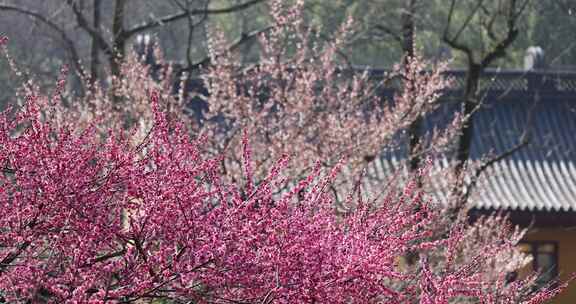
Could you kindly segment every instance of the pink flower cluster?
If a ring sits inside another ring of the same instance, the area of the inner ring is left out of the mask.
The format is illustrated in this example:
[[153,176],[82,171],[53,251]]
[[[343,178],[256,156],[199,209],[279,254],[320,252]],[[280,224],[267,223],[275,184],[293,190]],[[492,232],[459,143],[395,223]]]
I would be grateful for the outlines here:
[[[80,132],[75,132],[73,123],[56,123],[39,110],[44,107],[59,107],[38,96],[29,95],[25,106],[13,113],[9,110],[0,115],[0,164],[4,170],[0,180],[0,289],[10,303],[113,303],[146,302],[163,299],[193,303],[447,303],[455,298],[483,303],[506,303],[525,298],[520,283],[505,285],[503,276],[496,281],[486,279],[478,265],[511,244],[506,238],[497,240],[501,247],[487,247],[467,263],[456,264],[457,249],[467,230],[456,228],[441,240],[429,240],[432,233],[428,228],[440,216],[417,188],[408,185],[406,191],[389,194],[380,201],[367,203],[351,195],[344,205],[346,212],[335,212],[329,187],[340,167],[324,173],[318,165],[302,180],[286,191],[275,191],[286,182],[281,173],[288,163],[288,157],[280,157],[263,180],[255,181],[250,166],[251,152],[248,137],[244,136],[245,187],[223,181],[221,170],[222,157],[204,158],[201,151],[206,139],[191,140],[183,124],[169,119],[159,108],[159,94],[152,91],[153,127],[141,143],[136,144],[112,131],[103,141],[95,123]],[[402,257],[408,252],[434,252],[443,253],[445,265],[423,258],[418,265],[403,264]],[[552,292],[545,291],[537,296],[548,299]]]

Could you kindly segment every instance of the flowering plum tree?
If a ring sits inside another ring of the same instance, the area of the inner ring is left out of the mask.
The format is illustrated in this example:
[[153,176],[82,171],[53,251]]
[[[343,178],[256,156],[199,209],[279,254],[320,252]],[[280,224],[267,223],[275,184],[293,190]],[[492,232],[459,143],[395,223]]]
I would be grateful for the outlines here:
[[[72,123],[57,124],[50,116],[41,115],[40,108],[59,106],[38,95],[29,95],[25,106],[11,115],[7,111],[0,116],[0,161],[3,167],[0,196],[0,286],[9,302],[121,303],[169,299],[177,302],[206,303],[284,303],[307,302],[332,303],[446,303],[452,299],[465,298],[487,303],[525,300],[531,303],[552,296],[557,290],[541,292],[531,301],[521,281],[506,285],[504,276],[492,281],[479,265],[507,253],[517,239],[504,228],[482,247],[474,250],[476,256],[468,263],[454,263],[458,247],[468,230],[455,229],[441,240],[430,241],[427,227],[441,215],[423,196],[414,183],[408,184],[402,193],[390,193],[377,204],[368,204],[352,196],[345,203],[348,212],[339,215],[334,212],[331,192],[326,188],[338,173],[339,166],[324,174],[318,164],[307,177],[282,195],[274,193],[289,159],[282,156],[258,184],[247,182],[245,187],[223,182],[220,170],[221,158],[203,158],[201,151],[206,139],[191,141],[183,124],[169,119],[158,109],[159,93],[151,92],[154,125],[145,139],[135,146],[130,139],[112,133],[102,142],[94,123],[78,133]],[[407,250],[434,250],[443,251],[444,268],[434,272],[424,257],[415,271],[399,264],[399,259]],[[247,181],[254,180],[249,168],[250,149],[245,145],[245,169]]]
[[[453,300],[465,300],[486,303],[537,303],[554,295],[559,289],[543,290],[534,295],[525,280],[506,284],[504,276],[486,271],[486,264],[504,264],[520,234],[497,224],[454,228],[441,239],[432,239],[431,223],[441,218],[440,210],[425,198],[415,179],[400,192],[391,191],[380,201],[367,203],[359,196],[350,195],[343,203],[346,212],[335,213],[332,194],[328,189],[341,167],[341,162],[326,173],[318,162],[306,177],[284,192],[277,192],[287,178],[282,173],[289,161],[289,156],[280,156],[264,178],[256,180],[252,169],[252,157],[247,131],[243,138],[243,158],[244,184],[226,182],[221,171],[222,156],[207,159],[201,154],[208,138],[191,139],[184,125],[160,110],[161,98],[158,92],[150,91],[152,126],[142,141],[135,143],[131,137],[111,129],[104,140],[98,131],[98,119],[81,128],[72,120],[62,120],[57,114],[66,112],[58,99],[65,82],[59,81],[55,93],[48,98],[30,90],[23,106],[13,111],[9,109],[0,115],[0,161],[3,173],[0,180],[0,287],[9,303],[107,303],[152,302],[160,299],[181,303],[284,303],[307,302],[332,303],[446,303]],[[436,253],[433,268],[428,254],[423,254],[417,267],[401,264],[401,257],[408,251]],[[483,226],[491,232],[470,251],[463,240],[478,231]],[[420,169],[420,177],[428,173]]]
[[[347,78],[338,68],[336,55],[348,32],[348,24],[340,31],[343,36],[323,46],[310,43],[314,30],[304,27],[299,16],[303,2],[284,10],[281,1],[274,1],[271,10],[275,25],[262,38],[262,64],[240,71],[218,37],[213,42],[213,63],[207,77],[211,118],[192,136],[186,124],[167,111],[174,104],[167,89],[148,80],[137,62],[125,66],[122,89],[115,88],[116,96],[127,101],[126,112],[114,113],[106,105],[107,94],[94,90],[84,108],[66,109],[60,101],[65,82],[60,80],[54,93],[47,98],[29,84],[23,92],[25,102],[17,109],[0,114],[0,289],[10,303],[118,303],[168,301],[176,303],[442,303],[454,302],[493,303],[540,303],[557,293],[562,287],[532,291],[531,279],[507,282],[505,274],[522,266],[526,259],[513,248],[524,232],[511,229],[501,218],[488,218],[471,225],[447,220],[439,207],[426,196],[419,183],[429,176],[430,165],[423,167],[406,182],[399,180],[378,199],[366,200],[357,182],[351,191],[336,182],[343,167],[357,171],[401,130],[431,108],[446,83],[439,70],[425,74],[423,62],[415,60],[399,72],[409,85],[386,107],[376,100],[366,74]],[[416,264],[402,262],[407,252],[421,255]],[[448,142],[449,134],[433,138],[438,147]],[[118,131],[130,124],[129,132]],[[125,123],[137,118],[138,124]]]

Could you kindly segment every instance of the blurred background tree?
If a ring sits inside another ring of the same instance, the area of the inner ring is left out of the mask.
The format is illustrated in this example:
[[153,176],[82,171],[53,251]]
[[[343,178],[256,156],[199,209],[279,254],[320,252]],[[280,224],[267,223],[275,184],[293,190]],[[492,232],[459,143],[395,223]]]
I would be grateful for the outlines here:
[[[223,29],[230,40],[235,42],[244,62],[257,61],[258,48],[254,33],[265,30],[268,20],[266,0],[169,0],[165,1],[143,0],[84,1],[70,0],[5,0],[0,3],[0,27],[5,35],[23,39],[14,39],[10,46],[17,62],[22,65],[23,75],[38,75],[40,84],[56,78],[60,66],[65,63],[70,64],[75,75],[87,78],[96,78],[105,84],[110,73],[117,74],[115,61],[120,61],[139,34],[148,34],[155,38],[167,60],[183,63],[191,73],[197,71],[201,63],[208,63],[208,29],[215,27]],[[406,10],[405,0],[309,0],[306,5],[306,12],[310,22],[321,26],[320,39],[328,39],[347,15],[353,16],[357,23],[357,31],[341,52],[352,65],[388,68],[399,61],[403,54],[402,15]],[[503,56],[490,63],[490,67],[521,68],[526,49],[531,46],[542,46],[548,66],[560,69],[573,69],[576,58],[576,34],[573,29],[576,25],[576,0],[532,1],[528,0],[517,3],[525,7],[517,19],[518,34]],[[451,0],[414,0],[415,48],[427,59],[452,59],[453,68],[466,68],[465,53],[456,52],[442,40]],[[505,25],[499,9],[511,1],[458,0],[450,19],[454,26],[466,25],[459,35],[459,39],[480,55],[488,51],[493,40],[489,32],[496,32]],[[13,77],[8,75],[8,69],[3,68],[0,73],[0,101],[4,104],[14,92]]]

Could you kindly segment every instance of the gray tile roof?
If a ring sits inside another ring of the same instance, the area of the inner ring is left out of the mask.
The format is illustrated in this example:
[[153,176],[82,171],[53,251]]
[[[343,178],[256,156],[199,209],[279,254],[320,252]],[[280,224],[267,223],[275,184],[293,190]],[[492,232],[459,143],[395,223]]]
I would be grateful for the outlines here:
[[[521,135],[527,130],[530,137],[529,144],[487,170],[482,189],[471,201],[477,209],[502,209],[528,211],[576,211],[576,75],[530,74],[513,73],[508,79],[502,73],[490,72],[485,76],[496,79],[485,96],[484,105],[474,116],[474,134],[471,149],[471,160],[479,160],[486,155],[498,155],[519,143]],[[398,165],[405,154],[405,147],[391,152],[387,152],[373,162],[368,169],[366,187],[374,192]],[[427,117],[425,123],[427,129],[444,124],[458,106],[457,88],[438,110]],[[435,195],[441,201],[446,199],[446,192],[435,191]],[[442,189],[442,179],[436,179],[435,189]],[[446,160],[438,160],[436,165],[440,166]],[[534,76],[538,81],[534,83]]]

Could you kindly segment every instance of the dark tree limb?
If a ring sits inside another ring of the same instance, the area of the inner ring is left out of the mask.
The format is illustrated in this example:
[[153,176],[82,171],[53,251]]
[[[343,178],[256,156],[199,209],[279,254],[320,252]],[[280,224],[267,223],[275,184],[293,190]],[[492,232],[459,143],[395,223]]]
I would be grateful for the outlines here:
[[251,0],[244,3],[223,8],[215,9],[201,8],[203,9],[192,9],[171,15],[162,17],[155,20],[151,22],[138,25],[130,29],[126,30],[125,34],[127,38],[128,38],[138,33],[155,28],[164,24],[180,20],[186,18],[190,16],[199,15],[211,15],[224,14],[236,12],[241,10],[246,9],[252,6],[267,1],[265,0]]
[[113,47],[109,45],[109,44],[101,33],[96,29],[91,26],[88,20],[81,11],[78,7],[77,1],[73,0],[66,0],[66,2],[73,12],[75,16],[79,26],[83,29],[98,43],[100,47],[106,55],[111,56],[114,54]]
[[[113,54],[110,59],[110,67],[112,75],[116,77],[116,79],[120,79],[121,74],[120,67],[121,62],[124,60],[126,43],[128,39],[128,37],[125,33],[124,23],[126,10],[127,0],[116,0],[115,3],[114,10],[112,18],[112,26],[113,40],[112,44]],[[116,104],[120,101],[120,97],[114,93],[112,97],[114,103]]]
[[[488,67],[493,61],[504,56],[505,56],[507,48],[514,42],[517,37],[519,33],[517,26],[517,22],[520,15],[526,7],[528,1],[525,1],[523,5],[520,8],[518,12],[516,12],[516,8],[517,0],[510,0],[510,6],[506,22],[507,26],[507,30],[506,35],[501,41],[497,43],[493,50],[488,53],[481,61],[480,65],[484,68]],[[493,32],[491,35],[496,36]]]
[[463,194],[463,201],[467,200],[471,192],[477,184],[480,177],[485,171],[493,165],[511,156],[523,148],[530,144],[531,138],[530,127],[532,123],[533,116],[535,112],[536,106],[539,100],[537,98],[528,112],[526,123],[522,134],[518,143],[505,151],[499,154],[492,157],[485,161],[473,172],[471,180],[467,189]]
[[502,153],[491,158],[482,163],[480,167],[475,170],[472,176],[472,178],[463,194],[463,200],[466,201],[469,197],[472,191],[475,187],[481,175],[489,168],[493,165],[511,156],[523,148],[527,146],[530,142],[529,138],[527,137],[521,140],[520,142]]
[[[261,29],[250,32],[243,35],[229,46],[226,51],[228,52],[232,52],[236,50],[249,40],[254,39],[261,34],[271,30],[274,26],[268,26]],[[181,70],[187,72],[192,72],[210,64],[212,59],[209,56],[197,62],[192,65]]]
[[0,276],[5,272],[8,267],[10,267],[11,263],[15,261],[31,244],[31,242],[27,241],[25,241],[16,248],[16,250],[10,253],[3,258],[0,262]]
[[[483,0],[477,0],[478,2],[477,4],[472,11],[466,18],[465,22],[462,25],[451,39],[452,40],[457,41],[462,33],[467,28],[470,23],[472,19],[477,13],[480,8],[483,4]],[[447,29],[449,29],[448,26]]]
[[[187,66],[193,66],[193,61],[191,53],[192,49],[194,33],[194,29],[201,24],[207,20],[208,14],[203,14],[199,21],[195,22],[194,21],[193,15],[189,14],[187,19],[188,23],[187,45],[186,50],[186,58]],[[178,6],[185,12],[190,13],[191,8],[190,7],[190,1],[187,0],[185,4],[180,3],[178,0],[172,0]],[[204,4],[204,9],[207,10],[210,2],[206,0]],[[189,73],[186,81],[189,81],[190,75]],[[184,90],[185,95],[187,90]]]
[[[461,176],[466,162],[469,158],[474,130],[474,123],[472,117],[473,112],[481,106],[479,99],[479,82],[484,69],[501,57],[505,56],[506,51],[518,36],[517,22],[530,0],[526,0],[518,7],[518,0],[509,0],[508,10],[505,14],[506,18],[506,26],[504,37],[499,40],[494,28],[494,17],[486,24],[482,25],[484,29],[488,31],[488,36],[497,43],[489,52],[475,60],[474,52],[471,46],[459,41],[459,37],[480,9],[487,11],[483,6],[484,0],[478,0],[474,10],[468,15],[465,22],[458,30],[454,36],[450,36],[450,29],[455,11],[456,0],[452,0],[450,6],[446,24],[443,34],[443,41],[454,49],[463,52],[467,56],[468,66],[464,91],[462,110],[462,116],[468,118],[463,125],[456,152],[456,165],[454,169],[456,176]],[[462,195],[457,195],[458,199],[457,206],[463,206],[467,199],[472,188],[476,185],[478,177],[489,167],[495,163],[511,155],[528,144],[523,138],[520,143],[499,155],[487,161],[473,174],[473,182],[469,184],[466,190],[462,189],[463,181],[452,190]]]
[[6,5],[0,5],[0,10],[5,11],[13,12],[24,15],[28,16],[44,24],[56,32],[64,43],[69,54],[73,65],[75,69],[80,76],[84,77],[84,72],[80,64],[80,58],[73,41],[67,34],[63,29],[54,22],[50,20],[46,17],[36,12],[30,11],[23,8],[14,6]]
[[447,44],[454,49],[464,52],[467,56],[469,63],[473,62],[473,54],[472,49],[468,46],[464,44],[460,43],[455,39],[450,36],[450,28],[452,23],[452,19],[454,12],[455,4],[456,0],[452,0],[451,3],[448,14],[446,25],[443,32],[442,40]]
[[[401,40],[404,59],[403,61],[407,74],[411,74],[415,72],[410,70],[411,60],[414,60],[415,56],[415,28],[416,0],[406,1],[406,6],[402,13],[402,33]],[[409,167],[410,171],[414,172],[420,167],[421,159],[419,155],[419,150],[421,150],[422,132],[422,118],[420,114],[408,127],[409,145],[408,149],[409,151]],[[409,81],[413,82],[404,85],[413,89],[415,85],[414,78],[411,77]],[[421,182],[420,177],[418,181],[419,185]]]
[[381,24],[378,24],[373,27],[373,28],[386,34],[390,36],[399,43],[402,43],[403,40],[401,35],[397,33],[398,32],[394,30]]
[[[101,48],[99,44],[97,39],[92,38],[92,41],[90,55],[91,60],[90,61],[90,82],[93,86],[98,77],[98,68],[100,63],[99,58],[99,52]],[[93,0],[93,26],[96,31],[99,31],[100,27],[101,19],[101,8],[102,0]]]

